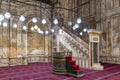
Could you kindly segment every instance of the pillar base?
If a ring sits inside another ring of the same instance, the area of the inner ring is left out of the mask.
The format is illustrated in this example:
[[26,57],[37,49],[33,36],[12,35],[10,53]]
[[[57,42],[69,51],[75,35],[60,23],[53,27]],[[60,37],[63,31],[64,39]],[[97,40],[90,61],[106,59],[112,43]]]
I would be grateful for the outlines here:
[[104,65],[103,67],[100,63],[95,63],[94,65],[93,63],[92,69],[97,70],[103,70],[104,69]]

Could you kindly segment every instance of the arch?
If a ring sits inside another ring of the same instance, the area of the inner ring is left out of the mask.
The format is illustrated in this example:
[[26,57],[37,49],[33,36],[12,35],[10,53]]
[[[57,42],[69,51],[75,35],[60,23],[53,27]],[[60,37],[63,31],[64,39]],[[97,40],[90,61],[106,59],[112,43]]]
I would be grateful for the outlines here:
[[[41,15],[40,16],[40,11],[36,10],[37,11],[30,10],[32,11],[28,10],[30,11],[27,10],[31,7],[27,6],[25,6],[21,8],[20,7],[19,11],[23,10],[22,14],[20,15],[22,15],[29,19],[32,19],[32,17],[40,18],[39,19],[41,22],[41,19],[45,19],[47,22],[48,23],[44,25],[47,26],[48,30],[51,26],[51,20],[50,22],[51,18],[51,15],[49,10],[45,10],[43,11],[45,12],[41,11]],[[20,26],[22,26],[26,24],[27,23],[26,19],[24,22],[21,22],[19,19],[19,15],[17,19],[18,20],[16,20],[19,25],[20,23]],[[39,11],[39,15],[38,13]],[[36,14],[37,14],[37,15],[36,16]]]

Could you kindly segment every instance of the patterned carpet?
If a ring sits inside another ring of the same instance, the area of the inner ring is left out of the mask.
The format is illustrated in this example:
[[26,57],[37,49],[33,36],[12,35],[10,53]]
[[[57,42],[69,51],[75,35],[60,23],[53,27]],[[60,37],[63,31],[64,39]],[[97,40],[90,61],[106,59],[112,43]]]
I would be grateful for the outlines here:
[[68,76],[58,75],[52,74],[52,63],[30,63],[32,64],[28,64],[27,66],[18,66],[4,67],[0,68],[0,80],[120,80],[120,65],[116,64],[103,64],[105,68],[103,71],[99,71],[86,69],[82,69],[83,73],[84,71],[84,76],[80,78],[77,78]]

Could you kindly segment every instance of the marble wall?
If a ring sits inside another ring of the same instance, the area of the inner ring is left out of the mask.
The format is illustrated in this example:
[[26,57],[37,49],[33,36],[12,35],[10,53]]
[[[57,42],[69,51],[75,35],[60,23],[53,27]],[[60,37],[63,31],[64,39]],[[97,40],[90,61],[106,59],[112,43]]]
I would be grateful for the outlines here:
[[119,37],[120,33],[120,23],[119,25],[120,21],[119,22],[120,18],[120,11],[117,9],[120,9],[120,0],[106,0],[106,2],[103,1],[105,0],[100,1],[103,3],[103,2],[105,3],[100,5],[102,5],[101,10],[102,10],[101,13],[101,19],[102,17],[101,23],[102,39],[102,44],[101,42],[102,48],[102,55],[118,56],[120,56],[120,35]]
[[[31,32],[30,28],[31,26],[29,24],[33,16],[34,17],[38,17],[38,25],[44,27],[46,30],[49,30],[51,24],[49,19],[51,18],[50,15],[51,15],[50,12],[51,9],[44,9],[44,7],[50,7],[49,5],[45,5],[44,3],[33,3],[35,4],[36,4],[36,7],[35,7],[31,5],[27,5],[29,4],[33,4],[32,1],[27,4],[20,3],[21,2],[15,2],[11,1],[11,5],[10,9],[11,17],[10,19],[3,19],[5,20],[1,22],[0,27],[0,66],[9,66],[18,65],[25,65],[27,64],[28,54],[35,50],[35,51],[41,50],[39,51],[43,53],[42,54],[48,55],[48,53],[50,57],[51,56],[51,52],[50,49],[51,46],[49,42],[50,39],[47,34],[46,36],[38,34],[38,32],[37,31],[33,32]],[[7,1],[5,0],[3,0],[1,6],[1,14],[4,14],[8,9],[9,5]],[[20,15],[24,15],[26,19],[25,20],[24,22],[20,21],[19,19]],[[47,24],[43,26],[41,23],[42,18],[45,18],[47,22]],[[7,28],[6,26],[5,28],[2,24],[3,22],[7,22],[8,24]],[[22,30],[23,25],[24,26],[27,26],[28,30],[26,31]],[[15,22],[17,24],[17,28],[14,28],[13,26]],[[42,6],[42,8],[41,8],[37,6]],[[40,22],[40,25],[39,24]]]
[[[119,11],[120,7],[120,0],[88,0],[90,1],[86,0],[80,0],[82,1],[78,3],[80,4],[86,1],[88,1],[88,2],[80,6],[79,10],[78,8],[78,13],[80,13],[80,15],[84,20],[88,21],[88,22],[90,26],[90,28],[94,28],[101,31],[102,35],[101,36],[101,46],[100,44],[101,48],[101,56],[120,56],[120,35],[119,37],[120,33],[120,9]],[[82,11],[80,10],[81,8],[82,10]]]

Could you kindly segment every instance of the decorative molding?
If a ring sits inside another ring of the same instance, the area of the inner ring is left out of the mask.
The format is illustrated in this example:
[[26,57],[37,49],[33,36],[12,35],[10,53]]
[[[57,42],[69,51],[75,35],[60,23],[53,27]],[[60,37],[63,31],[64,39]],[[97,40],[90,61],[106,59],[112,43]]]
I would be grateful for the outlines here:
[[110,63],[120,64],[120,57],[118,56],[100,56],[100,60],[101,62]]

